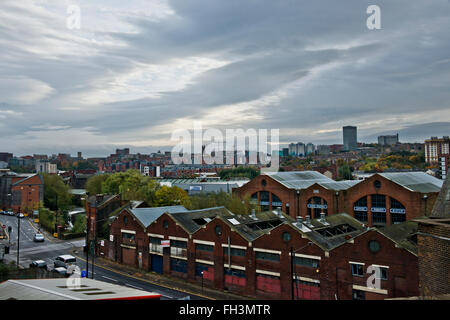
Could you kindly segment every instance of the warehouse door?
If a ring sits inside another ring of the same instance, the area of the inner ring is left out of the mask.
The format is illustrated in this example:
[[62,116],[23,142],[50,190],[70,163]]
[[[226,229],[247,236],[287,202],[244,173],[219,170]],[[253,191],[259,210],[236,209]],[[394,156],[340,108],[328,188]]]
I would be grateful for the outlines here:
[[163,272],[163,257],[159,255],[152,254],[151,257],[151,270],[157,273],[162,274]]

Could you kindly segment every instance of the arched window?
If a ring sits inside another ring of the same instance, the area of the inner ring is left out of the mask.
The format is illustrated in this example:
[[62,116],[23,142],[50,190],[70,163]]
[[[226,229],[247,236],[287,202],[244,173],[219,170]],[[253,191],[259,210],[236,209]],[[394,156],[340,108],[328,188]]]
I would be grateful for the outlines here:
[[267,191],[261,191],[260,194],[260,204],[262,211],[268,211],[270,208],[270,203],[269,192]]
[[250,199],[250,203],[255,204],[257,204],[258,198],[258,194],[256,191],[254,194],[252,194]]
[[391,224],[397,224],[406,221],[406,210],[404,206],[398,201],[390,196],[390,206]]
[[360,198],[359,200],[355,202],[353,208],[354,214],[354,218],[358,220],[363,223],[367,223],[368,221],[368,217],[367,196]]
[[386,196],[384,195],[374,194],[372,195],[371,196],[371,202],[372,222],[373,226],[385,226],[386,222]]
[[308,215],[315,219],[321,218],[320,217],[320,213],[325,213],[326,216],[328,212],[327,202],[326,200],[320,197],[313,197],[308,200],[307,205],[307,209]]
[[279,208],[277,207],[282,207],[282,202],[280,198],[276,195],[273,192],[272,195],[272,209]]

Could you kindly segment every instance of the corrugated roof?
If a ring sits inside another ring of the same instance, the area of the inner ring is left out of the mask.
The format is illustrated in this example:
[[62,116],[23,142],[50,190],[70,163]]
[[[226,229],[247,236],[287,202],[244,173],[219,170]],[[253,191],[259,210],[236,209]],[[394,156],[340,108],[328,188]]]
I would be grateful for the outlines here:
[[166,213],[185,212],[189,212],[184,206],[178,205],[176,206],[155,207],[145,208],[140,208],[128,209],[140,222],[144,227],[148,227],[152,222],[159,218],[162,214]]
[[351,187],[361,182],[363,180],[343,180],[345,181],[327,182],[320,182],[319,185],[320,185],[326,189],[339,191],[344,190],[346,190]]
[[442,187],[443,181],[432,176],[424,172],[392,172],[386,173],[378,173],[383,177],[396,183],[412,191],[417,192],[425,193],[434,192],[439,192]]
[[72,287],[67,287],[67,278],[60,278],[58,279],[42,279],[20,280],[8,280],[0,284],[0,300],[14,299],[21,300],[97,300],[127,298],[129,299],[146,297],[151,298],[160,298],[159,294],[154,293],[109,283],[91,279],[81,278],[79,283],[80,287],[76,288]]
[[335,181],[320,173],[316,171],[290,171],[288,172],[278,172],[272,173],[268,172],[263,174],[269,176],[274,179],[288,188],[293,189],[305,189],[309,187],[315,183],[331,183],[335,182]]

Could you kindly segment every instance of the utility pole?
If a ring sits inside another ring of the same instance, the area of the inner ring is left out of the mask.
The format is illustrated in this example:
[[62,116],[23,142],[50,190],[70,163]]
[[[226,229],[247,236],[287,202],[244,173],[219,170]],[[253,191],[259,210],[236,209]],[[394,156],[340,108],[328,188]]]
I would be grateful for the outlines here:
[[88,219],[87,218],[86,229],[86,278],[89,278],[89,257],[90,247],[89,236],[90,222],[91,214],[91,210],[90,206],[88,206],[89,210]]
[[93,244],[93,248],[92,265],[92,279],[94,279],[94,261],[95,257],[96,241],[96,232],[95,228],[96,224],[94,220],[94,223],[92,227],[93,227],[93,240],[94,238]]
[[18,227],[17,244],[17,268],[19,268],[19,259],[20,243],[20,206],[18,209],[17,220],[18,218]]
[[294,251],[292,246],[290,249],[290,251],[291,273],[290,272],[291,280],[291,300],[294,300],[294,283],[293,279],[294,269]]

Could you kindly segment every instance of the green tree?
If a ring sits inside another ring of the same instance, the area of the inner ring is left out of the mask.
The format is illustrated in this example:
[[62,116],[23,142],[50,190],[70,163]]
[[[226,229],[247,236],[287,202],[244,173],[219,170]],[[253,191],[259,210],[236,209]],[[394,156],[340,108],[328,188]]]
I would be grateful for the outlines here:
[[175,186],[171,187],[165,186],[160,187],[155,193],[155,204],[158,206],[186,205],[187,207],[189,204],[189,198],[187,192],[180,188]]
[[61,177],[57,175],[53,174],[48,174],[44,173],[43,175],[44,185],[44,206],[53,210],[59,210],[62,212],[67,211],[72,203],[72,196],[70,192],[70,188],[66,185]]
[[103,192],[102,188],[102,184],[106,181],[109,176],[108,174],[99,174],[101,175],[96,175],[89,178],[86,183],[86,192],[90,195],[94,195],[99,194]]

